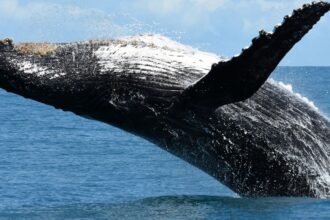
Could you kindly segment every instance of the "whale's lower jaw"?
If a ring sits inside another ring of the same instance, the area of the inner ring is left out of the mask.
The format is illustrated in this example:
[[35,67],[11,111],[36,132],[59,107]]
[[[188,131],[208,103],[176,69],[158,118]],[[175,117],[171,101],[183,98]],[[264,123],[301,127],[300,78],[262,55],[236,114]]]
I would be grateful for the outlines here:
[[240,55],[229,60],[222,60],[217,56],[188,48],[161,37],[141,36],[114,41],[48,45],[27,44],[14,46],[10,40],[0,41],[0,87],[6,90],[82,116],[107,123],[143,137],[199,168],[243,196],[293,196],[330,197],[330,122],[298,97],[284,90],[274,82],[265,82],[271,73],[285,55],[313,26],[330,8],[330,3],[319,2],[304,6],[285,19],[282,25],[276,28],[272,34],[261,32],[259,37],[254,39],[251,46]]

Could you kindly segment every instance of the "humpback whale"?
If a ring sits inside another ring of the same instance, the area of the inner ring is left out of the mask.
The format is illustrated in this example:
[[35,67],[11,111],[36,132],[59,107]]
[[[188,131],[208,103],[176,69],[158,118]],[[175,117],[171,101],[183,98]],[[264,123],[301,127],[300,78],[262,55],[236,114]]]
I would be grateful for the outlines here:
[[240,55],[227,59],[182,45],[159,35],[142,35],[111,40],[99,40],[74,43],[26,43],[14,44],[12,40],[6,39],[0,42],[0,87],[8,91],[55,107],[85,117],[107,123],[144,138],[202,170],[240,195],[248,197],[267,196],[289,196],[330,197],[330,121],[296,95],[288,92],[275,82],[267,79],[285,55],[319,20],[330,8],[330,2],[314,2],[306,5],[284,18],[283,23],[275,27],[272,33],[261,31],[248,48],[244,49]]

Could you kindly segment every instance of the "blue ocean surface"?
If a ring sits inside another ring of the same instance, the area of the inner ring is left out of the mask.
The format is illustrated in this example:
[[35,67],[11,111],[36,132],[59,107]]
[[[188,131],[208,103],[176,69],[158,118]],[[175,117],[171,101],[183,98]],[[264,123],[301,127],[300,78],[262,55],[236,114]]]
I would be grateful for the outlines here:
[[[199,170],[142,139],[105,124],[79,117],[71,113],[60,111],[48,106],[0,90],[0,219],[196,219],[330,219],[330,200],[322,199],[298,198],[242,198]],[[330,67],[280,67],[272,75],[273,79],[292,85],[294,91],[306,97],[316,105],[321,113],[330,117]]]

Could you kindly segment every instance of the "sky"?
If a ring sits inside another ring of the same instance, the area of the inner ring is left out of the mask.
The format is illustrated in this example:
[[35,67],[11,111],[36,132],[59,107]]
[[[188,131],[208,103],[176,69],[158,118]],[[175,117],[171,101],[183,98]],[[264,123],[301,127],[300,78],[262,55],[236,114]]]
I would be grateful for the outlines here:
[[[293,9],[311,1],[305,0],[29,0],[0,0],[0,38],[12,37],[15,42],[67,42],[97,39],[117,38],[123,36],[128,36],[147,33],[162,34],[172,39],[205,51],[212,52],[222,56],[230,57],[240,53],[241,49],[251,44],[251,39],[258,35],[259,30],[271,31],[275,25],[282,22],[284,16],[291,13]],[[329,50],[330,53],[330,13],[323,18],[307,36],[293,48],[281,63],[281,65],[298,66],[330,66]]]

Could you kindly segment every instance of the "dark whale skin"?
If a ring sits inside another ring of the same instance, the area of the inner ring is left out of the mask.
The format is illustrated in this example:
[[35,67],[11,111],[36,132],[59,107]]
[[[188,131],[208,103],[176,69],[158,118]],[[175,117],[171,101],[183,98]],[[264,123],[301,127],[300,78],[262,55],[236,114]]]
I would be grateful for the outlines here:
[[[110,124],[151,141],[167,151],[201,169],[242,196],[254,197],[259,196],[289,196],[330,197],[330,122],[316,110],[292,93],[287,91],[274,81],[266,81],[269,76],[284,56],[313,26],[330,8],[330,3],[319,2],[304,6],[285,18],[282,24],[274,29],[273,34],[261,31],[259,37],[253,39],[251,46],[243,51],[240,55],[231,59],[212,62],[216,58],[204,54],[146,42],[139,37],[126,40],[100,41],[65,44],[43,45],[26,45],[35,49],[14,46],[10,40],[0,42],[0,87],[6,90],[78,115]],[[202,59],[189,63],[182,56],[187,55],[190,60],[200,56],[210,58],[209,72],[205,69]]]

